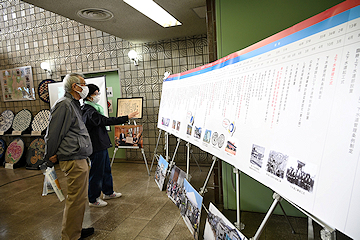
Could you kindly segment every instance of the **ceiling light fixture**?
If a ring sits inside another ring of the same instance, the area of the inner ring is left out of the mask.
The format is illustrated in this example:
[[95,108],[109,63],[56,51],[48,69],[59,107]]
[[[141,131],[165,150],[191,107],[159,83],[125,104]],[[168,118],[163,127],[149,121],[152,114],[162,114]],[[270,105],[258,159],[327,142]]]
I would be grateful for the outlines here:
[[83,9],[77,12],[77,15],[82,18],[85,19],[93,21],[104,21],[112,19],[114,17],[113,13],[108,10],[104,9],[94,8],[91,8],[87,9]]
[[160,6],[152,0],[123,0],[123,1],[131,6],[157,23],[162,26],[165,27],[169,27],[173,26],[182,25],[182,23],[180,22],[171,15]]

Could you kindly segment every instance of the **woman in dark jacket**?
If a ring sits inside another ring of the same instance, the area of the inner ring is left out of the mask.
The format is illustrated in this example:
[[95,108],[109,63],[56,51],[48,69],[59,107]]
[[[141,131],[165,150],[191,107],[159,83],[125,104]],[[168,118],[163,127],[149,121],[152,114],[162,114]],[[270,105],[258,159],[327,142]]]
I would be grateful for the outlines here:
[[89,206],[100,207],[106,206],[108,203],[99,198],[102,191],[103,193],[103,199],[109,199],[121,197],[121,193],[113,192],[113,181],[111,172],[110,161],[107,148],[112,147],[111,142],[106,129],[106,126],[126,123],[130,119],[136,116],[139,112],[133,112],[127,116],[117,117],[107,117],[103,115],[104,113],[102,106],[96,103],[100,100],[100,94],[98,86],[92,84],[88,84],[89,92],[86,98],[85,103],[82,108],[83,120],[86,126],[90,136],[93,148],[93,152],[90,156],[91,163],[91,167],[89,175],[89,191],[88,189]]

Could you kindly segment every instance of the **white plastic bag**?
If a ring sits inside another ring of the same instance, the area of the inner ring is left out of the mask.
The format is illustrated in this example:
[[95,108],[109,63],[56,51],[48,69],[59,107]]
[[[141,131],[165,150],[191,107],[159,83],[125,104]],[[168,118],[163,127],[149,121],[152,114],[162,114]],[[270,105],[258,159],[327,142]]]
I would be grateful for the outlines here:
[[52,193],[55,193],[54,189],[52,187],[50,182],[45,174],[44,173],[44,178],[43,191],[42,196],[45,196]]
[[[56,194],[60,201],[61,203],[65,198],[61,189],[56,173],[54,167],[51,168],[49,167],[48,166],[44,173],[45,176],[44,181],[44,188],[47,181],[49,182],[53,190]],[[44,194],[44,191],[43,192]]]

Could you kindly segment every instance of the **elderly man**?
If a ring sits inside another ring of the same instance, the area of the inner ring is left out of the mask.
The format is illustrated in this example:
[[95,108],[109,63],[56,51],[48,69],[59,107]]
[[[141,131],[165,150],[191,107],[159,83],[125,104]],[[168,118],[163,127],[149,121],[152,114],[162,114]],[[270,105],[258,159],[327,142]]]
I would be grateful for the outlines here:
[[85,125],[82,120],[82,115],[79,100],[85,98],[89,92],[83,76],[79,74],[74,73],[66,75],[63,81],[64,83],[65,95],[57,101],[51,110],[50,120],[45,137],[46,146],[44,160],[50,165],[59,160],[59,164],[67,179],[67,194],[63,216],[62,227],[62,240],[75,240],[84,238],[94,233],[94,228],[81,229],[86,205],[88,201],[87,197],[88,189],[89,167],[87,159],[92,153],[92,147],[91,140]]

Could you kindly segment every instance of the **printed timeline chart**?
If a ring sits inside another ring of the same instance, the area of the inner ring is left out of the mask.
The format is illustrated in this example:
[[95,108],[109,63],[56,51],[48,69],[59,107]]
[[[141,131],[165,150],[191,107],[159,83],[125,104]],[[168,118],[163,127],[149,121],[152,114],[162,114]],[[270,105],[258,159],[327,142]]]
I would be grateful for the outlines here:
[[158,127],[212,154],[234,166],[316,217],[353,238],[360,238],[360,233],[356,225],[360,211],[360,166],[358,165],[360,152],[359,124],[360,120],[360,5],[355,1],[347,1],[256,44],[211,63],[189,71],[169,76],[164,82],[159,114]]

